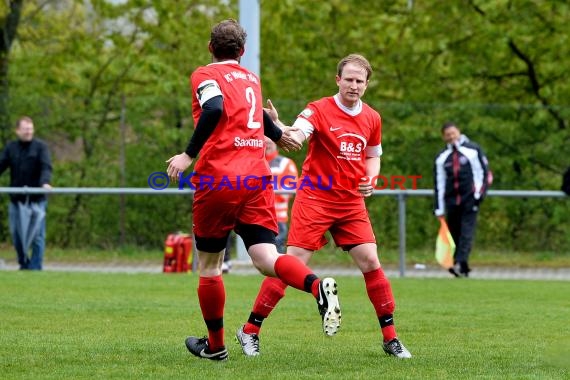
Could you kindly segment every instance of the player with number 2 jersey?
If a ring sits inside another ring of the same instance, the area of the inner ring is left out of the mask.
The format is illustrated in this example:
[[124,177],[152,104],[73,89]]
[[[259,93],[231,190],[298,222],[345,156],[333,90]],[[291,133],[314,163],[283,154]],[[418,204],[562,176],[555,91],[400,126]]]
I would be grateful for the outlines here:
[[[232,229],[241,237],[254,266],[265,275],[276,277],[288,285],[313,295],[317,302],[320,315],[327,315],[339,308],[335,281],[331,278],[319,279],[304,262],[294,256],[278,254],[275,237],[278,231],[275,210],[275,197],[271,181],[267,181],[271,174],[265,155],[265,135],[285,149],[298,149],[301,145],[291,135],[291,131],[278,128],[267,113],[263,111],[260,82],[257,76],[239,65],[239,61],[245,50],[246,31],[235,20],[229,19],[216,24],[212,29],[208,46],[213,63],[195,70],[191,76],[192,104],[195,130],[185,151],[170,158],[167,173],[172,180],[182,182],[181,175],[197,160],[191,182],[198,185],[194,193],[192,211],[193,229],[197,250],[199,277],[197,293],[203,320],[208,332],[207,337],[190,336],[184,341],[188,351],[197,357],[212,360],[226,360],[229,354],[225,344],[224,313],[226,294],[221,268],[228,236]],[[322,317],[323,329],[336,328],[338,320]],[[208,183],[201,182],[204,177]]]
[[233,181],[240,175],[244,177],[248,175],[259,177],[271,175],[270,170],[264,156],[264,132],[262,126],[263,117],[262,112],[262,97],[259,77],[242,67],[236,60],[220,61],[196,69],[191,76],[193,118],[196,125],[202,111],[201,106],[208,100],[221,95],[224,102],[224,111],[215,129],[204,145],[200,153],[201,157],[196,164],[195,170],[198,175],[205,174],[214,177],[216,182],[224,178]]

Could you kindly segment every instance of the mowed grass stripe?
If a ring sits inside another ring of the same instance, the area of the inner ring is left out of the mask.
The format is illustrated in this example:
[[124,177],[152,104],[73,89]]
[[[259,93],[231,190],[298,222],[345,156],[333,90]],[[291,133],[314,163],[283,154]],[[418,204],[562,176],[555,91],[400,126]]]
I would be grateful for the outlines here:
[[433,279],[391,279],[397,303],[396,324],[400,337],[415,357],[405,361],[385,356],[381,350],[378,323],[360,277],[337,277],[344,324],[337,336],[330,338],[323,335],[315,302],[310,295],[288,288],[287,295],[264,325],[261,336],[262,356],[255,358],[245,358],[233,338],[235,331],[247,318],[262,276],[225,276],[227,297],[225,321],[226,339],[230,354],[229,362],[217,363],[195,358],[186,351],[184,340],[188,334],[201,336],[206,334],[196,295],[197,278],[196,274],[124,274],[41,272],[0,272],[0,310],[2,325],[0,332],[0,370],[3,378],[164,378],[301,379],[331,378],[369,379],[382,377],[397,379],[436,378],[441,379],[472,378],[555,379],[568,378],[568,358],[570,354],[570,333],[568,321],[570,282]]

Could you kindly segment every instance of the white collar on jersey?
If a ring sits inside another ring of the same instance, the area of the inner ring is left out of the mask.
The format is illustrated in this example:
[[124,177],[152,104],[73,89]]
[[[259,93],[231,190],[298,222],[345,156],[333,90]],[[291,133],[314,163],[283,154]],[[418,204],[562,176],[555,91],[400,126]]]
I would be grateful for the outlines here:
[[213,62],[209,64],[208,63],[208,67],[210,65],[229,64],[238,64],[240,63],[236,60],[224,60],[226,61]]
[[359,114],[362,110],[362,101],[359,99],[358,103],[353,107],[349,108],[343,105],[340,101],[340,96],[338,93],[334,95],[334,98],[335,102],[340,109],[344,112],[352,116],[355,116]]

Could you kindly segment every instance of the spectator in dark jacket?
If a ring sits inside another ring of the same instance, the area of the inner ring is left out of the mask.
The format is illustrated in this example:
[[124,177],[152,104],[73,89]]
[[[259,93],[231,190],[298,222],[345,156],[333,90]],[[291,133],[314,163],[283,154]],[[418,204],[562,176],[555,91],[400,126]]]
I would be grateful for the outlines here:
[[[28,117],[21,117],[16,124],[16,132],[18,139],[9,143],[3,151],[0,157],[0,175],[9,167],[10,171],[10,187],[40,187],[51,189],[50,185],[52,169],[49,151],[46,144],[42,141],[34,137],[34,125],[32,119]],[[42,270],[42,266],[45,247],[45,217],[40,224],[39,231],[32,242],[32,255],[30,259],[27,251],[29,247],[24,247],[23,240],[16,225],[19,221],[19,204],[28,202],[46,212],[47,200],[45,194],[11,194],[9,205],[9,221],[13,244],[16,250],[20,269]]]
[[480,205],[486,194],[488,182],[488,162],[481,148],[462,134],[456,124],[449,122],[444,124],[441,130],[443,139],[448,145],[435,157],[434,172],[435,202],[434,214],[439,217],[446,215],[447,223],[456,245],[455,260],[455,268],[450,269],[451,273],[457,276],[468,277],[470,270],[468,262],[476,227],[476,220]]

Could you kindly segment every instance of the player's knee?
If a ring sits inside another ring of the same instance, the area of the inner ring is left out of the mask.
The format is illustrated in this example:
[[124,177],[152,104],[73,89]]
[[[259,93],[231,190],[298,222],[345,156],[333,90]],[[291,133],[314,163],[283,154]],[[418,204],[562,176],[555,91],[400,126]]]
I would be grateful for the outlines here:
[[217,253],[222,251],[226,246],[229,233],[227,236],[220,238],[206,238],[195,235],[196,247],[199,251],[211,253]]
[[275,232],[265,227],[253,224],[242,224],[236,227],[236,231],[241,237],[247,250],[253,245],[263,243],[276,244],[276,239],[275,241],[276,234]]

